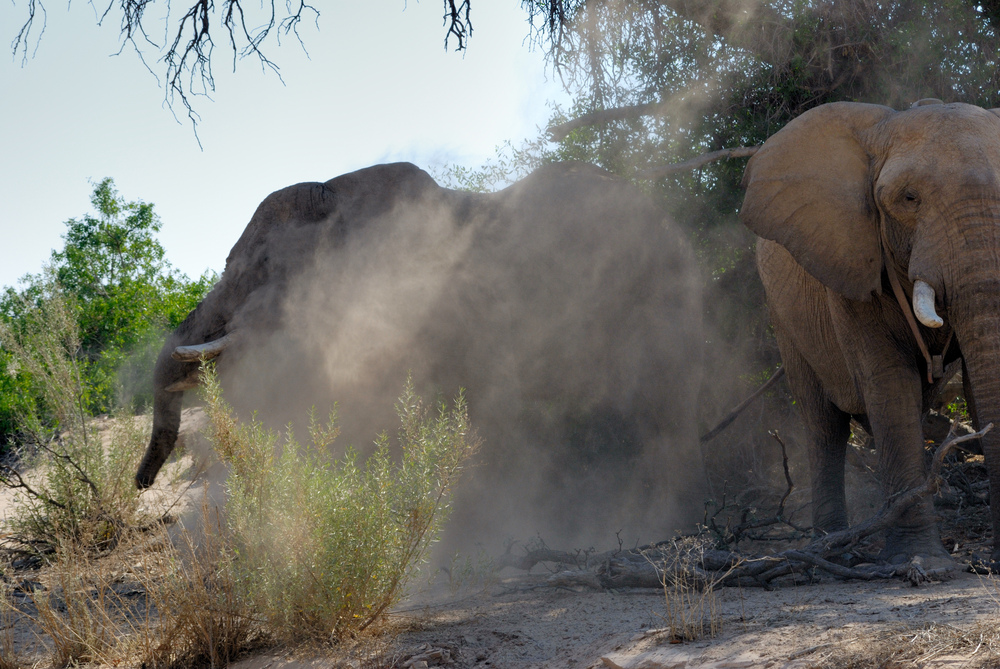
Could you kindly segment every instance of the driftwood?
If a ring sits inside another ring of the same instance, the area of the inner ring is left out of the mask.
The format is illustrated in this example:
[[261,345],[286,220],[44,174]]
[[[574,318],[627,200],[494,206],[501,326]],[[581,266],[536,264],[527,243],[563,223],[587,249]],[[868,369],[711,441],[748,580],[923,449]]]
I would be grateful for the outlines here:
[[[543,546],[519,556],[511,555],[511,547],[494,565],[499,568],[510,567],[528,570],[540,563],[549,562],[577,567],[556,572],[547,579],[545,585],[557,587],[585,587],[597,589],[611,589],[627,587],[662,588],[683,580],[685,587],[704,588],[733,585],[770,587],[777,578],[819,570],[841,579],[865,580],[901,578],[915,584],[944,577],[951,568],[926,569],[919,557],[900,565],[876,564],[849,567],[834,561],[866,538],[893,526],[912,506],[938,493],[942,480],[941,473],[945,457],[963,442],[979,439],[994,427],[990,423],[977,433],[959,436],[952,430],[934,455],[929,476],[922,485],[892,496],[877,514],[852,528],[827,534],[800,548],[785,550],[772,555],[750,556],[733,551],[707,549],[694,544],[684,544],[682,539],[626,550],[619,549],[598,554],[559,551]],[[786,470],[788,489],[772,522],[782,521],[784,504],[793,486]],[[775,438],[785,447],[776,433]]]

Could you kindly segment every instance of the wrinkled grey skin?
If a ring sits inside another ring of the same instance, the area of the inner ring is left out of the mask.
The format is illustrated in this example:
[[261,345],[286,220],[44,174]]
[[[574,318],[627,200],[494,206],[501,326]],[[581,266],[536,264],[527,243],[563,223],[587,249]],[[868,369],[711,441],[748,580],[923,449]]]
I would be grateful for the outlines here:
[[[851,417],[857,417],[875,439],[881,480],[887,496],[921,484],[926,476],[921,420],[938,384],[928,383],[925,363],[890,284],[888,272],[895,272],[909,302],[915,280],[923,280],[936,291],[936,311],[945,322],[942,328],[918,327],[931,355],[941,354],[952,331],[955,335],[945,356],[945,364],[961,360],[969,403],[977,426],[1000,423],[1000,120],[995,111],[962,104],[932,104],[898,112],[882,106],[837,102],[808,111],[770,138],[749,163],[743,180],[747,191],[741,218],[759,237],[757,263],[788,378],[810,435],[814,527],[829,532],[847,527],[843,462]],[[896,563],[919,554],[946,562],[930,501],[913,509],[886,537],[885,558]],[[1000,553],[1000,430],[993,430],[983,444],[990,481],[995,561]]]
[[[152,437],[135,479],[139,488],[150,486],[177,440],[182,394],[165,388],[197,371],[197,364],[172,360],[174,347],[211,341],[228,332],[265,334],[297,328],[289,318],[292,287],[317,282],[327,268],[349,267],[351,245],[392,244],[393,238],[410,235],[416,248],[422,235],[441,234],[439,221],[446,220],[442,258],[429,257],[426,264],[447,267],[445,280],[434,282],[425,312],[405,347],[373,358],[384,359],[385,392],[398,395],[406,370],[414,370],[416,386],[451,393],[460,386],[467,388],[471,417],[484,440],[485,461],[477,476],[516,479],[535,465],[508,457],[503,435],[512,423],[527,436],[536,424],[556,423],[587,459],[594,433],[639,443],[628,454],[633,486],[647,492],[634,503],[651,505],[651,513],[676,527],[697,517],[704,480],[691,398],[684,396],[691,379],[700,379],[701,319],[700,281],[686,240],[644,194],[595,167],[579,164],[551,164],[498,194],[471,194],[440,188],[426,173],[407,163],[368,168],[321,183],[304,183],[277,191],[264,200],[231,252],[219,283],[167,340],[154,371],[155,406]],[[218,368],[225,386],[228,371],[255,354],[254,344],[243,339],[218,357]],[[340,274],[330,289],[355,281],[362,292],[368,277]],[[598,484],[612,475],[598,465],[589,472]],[[264,379],[244,372],[243,381],[278,383],[273,374]],[[379,395],[367,372],[365,397]],[[643,510],[622,505],[621,513],[638,518]],[[372,427],[367,439],[392,423]],[[572,487],[573,481],[560,480],[555,486]],[[356,387],[337,392],[363,394]]]

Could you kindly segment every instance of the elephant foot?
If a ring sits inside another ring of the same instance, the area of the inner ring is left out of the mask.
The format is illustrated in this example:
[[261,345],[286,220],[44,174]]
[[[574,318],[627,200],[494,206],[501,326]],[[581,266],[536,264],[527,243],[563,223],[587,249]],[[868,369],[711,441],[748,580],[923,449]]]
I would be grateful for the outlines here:
[[918,558],[926,570],[957,569],[957,563],[942,545],[936,526],[930,528],[915,530],[897,529],[887,532],[885,548],[880,553],[879,560],[891,564],[897,565],[911,562],[914,558]]

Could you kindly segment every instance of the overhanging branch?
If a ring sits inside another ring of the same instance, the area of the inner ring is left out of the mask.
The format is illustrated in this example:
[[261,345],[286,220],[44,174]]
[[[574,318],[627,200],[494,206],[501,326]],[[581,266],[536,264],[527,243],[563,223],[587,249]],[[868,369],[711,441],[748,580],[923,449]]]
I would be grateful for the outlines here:
[[[700,168],[709,163],[724,159],[744,158],[752,156],[759,150],[760,146],[752,146],[748,147],[739,147],[711,152],[677,163],[649,169],[639,172],[636,176],[643,179],[657,179],[677,173],[689,171]],[[768,383],[763,386],[759,392],[766,390],[772,383],[777,381],[783,369],[779,369]],[[713,430],[710,436],[701,437],[703,442],[715,436],[718,432]],[[733,411],[736,415],[746,407],[742,405]],[[757,395],[753,395],[749,401],[753,400]],[[724,428],[728,423],[716,429]]]
[[668,107],[667,103],[657,102],[634,105],[592,112],[561,124],[549,127],[547,131],[550,141],[558,142],[563,140],[575,129],[599,124],[657,114],[658,112],[665,111]]

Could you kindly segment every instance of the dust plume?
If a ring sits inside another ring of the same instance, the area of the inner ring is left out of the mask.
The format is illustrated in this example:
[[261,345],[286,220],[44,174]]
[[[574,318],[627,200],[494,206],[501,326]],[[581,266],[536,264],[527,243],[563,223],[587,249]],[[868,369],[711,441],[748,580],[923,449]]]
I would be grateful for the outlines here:
[[[691,389],[701,385],[701,280],[686,239],[642,192],[590,165],[550,165],[505,191],[485,196],[441,189],[428,179],[418,193],[361,206],[350,219],[337,214],[311,225],[283,225],[267,243],[267,262],[287,269],[286,277],[256,292],[232,321],[249,334],[239,354],[220,364],[228,398],[239,410],[255,410],[271,425],[304,424],[310,406],[322,415],[336,402],[342,430],[338,448],[353,445],[364,453],[377,432],[396,429],[394,403],[409,372],[423,397],[451,397],[465,387],[472,422],[483,441],[482,451],[457,490],[449,536],[454,547],[482,543],[495,551],[507,538],[543,540],[572,546],[612,545],[619,530],[624,541],[657,540],[699,518],[703,480]],[[340,225],[344,232],[325,237],[316,230]],[[264,305],[279,305],[269,319]]]

